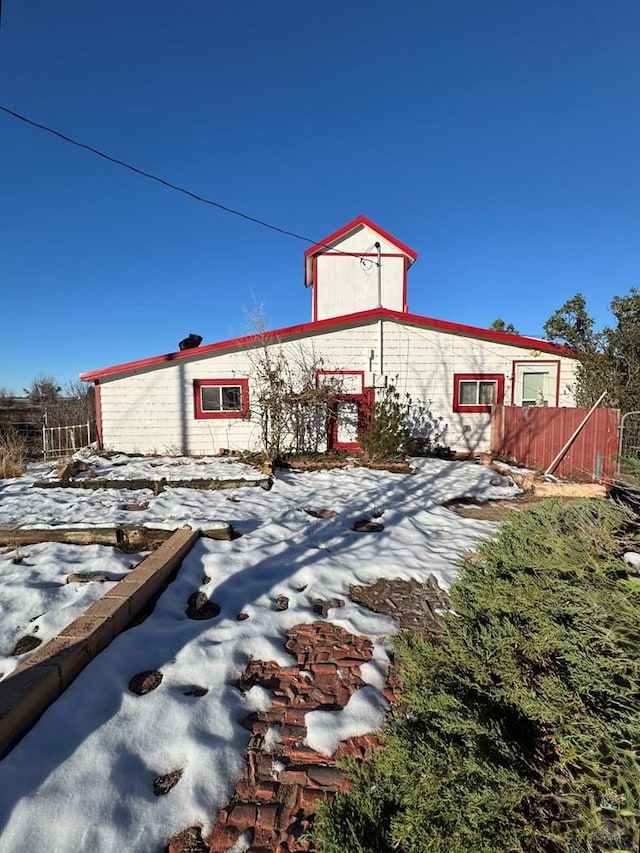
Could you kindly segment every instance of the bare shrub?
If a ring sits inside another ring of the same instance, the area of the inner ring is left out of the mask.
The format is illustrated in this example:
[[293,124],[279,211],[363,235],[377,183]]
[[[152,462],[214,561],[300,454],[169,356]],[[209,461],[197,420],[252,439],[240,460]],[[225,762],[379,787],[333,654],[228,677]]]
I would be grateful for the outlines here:
[[259,319],[254,321],[258,331],[252,342],[253,346],[249,353],[256,390],[254,397],[255,411],[260,420],[263,451],[270,459],[274,460],[291,453],[308,453],[326,449],[328,410],[329,401],[339,390],[336,383],[318,383],[318,373],[325,365],[312,346],[306,346],[300,343],[286,347],[264,330],[264,323]]
[[0,479],[4,479],[22,476],[24,472],[28,453],[27,443],[24,437],[20,435],[15,431],[10,428],[0,434]]

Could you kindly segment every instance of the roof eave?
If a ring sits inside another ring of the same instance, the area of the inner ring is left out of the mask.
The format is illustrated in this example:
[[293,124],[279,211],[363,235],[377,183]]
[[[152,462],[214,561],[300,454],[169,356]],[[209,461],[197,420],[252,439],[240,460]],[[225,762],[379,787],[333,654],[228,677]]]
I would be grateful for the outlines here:
[[376,308],[366,311],[297,325],[269,331],[262,334],[254,334],[202,346],[195,349],[175,352],[120,364],[80,374],[80,381],[94,382],[119,375],[162,366],[174,362],[197,359],[203,355],[220,353],[231,350],[251,347],[266,342],[276,342],[312,333],[323,332],[365,324],[381,319],[392,320],[434,330],[543,352],[561,357],[578,358],[577,354],[568,348],[543,340],[505,333],[402,312]]

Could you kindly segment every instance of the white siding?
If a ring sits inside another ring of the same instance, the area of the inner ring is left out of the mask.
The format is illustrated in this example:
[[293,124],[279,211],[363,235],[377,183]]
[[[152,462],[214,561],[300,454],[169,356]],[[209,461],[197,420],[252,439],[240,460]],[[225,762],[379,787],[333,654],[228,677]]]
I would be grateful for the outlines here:
[[[307,336],[281,345],[291,360],[298,360],[301,349],[322,359],[323,370],[364,370],[366,384],[382,385],[386,381],[393,382],[402,393],[408,392],[416,400],[430,402],[432,414],[443,418],[448,427],[445,442],[455,450],[478,451],[490,449],[489,414],[453,413],[453,378],[455,373],[496,373],[505,375],[505,404],[511,401],[513,361],[527,359],[545,361],[556,357],[521,347],[483,341],[446,332],[434,331],[388,320],[383,322],[383,377],[379,370],[379,324],[375,322],[353,328]],[[258,449],[260,445],[260,424],[255,410],[250,419],[194,419],[193,379],[219,379],[250,377],[250,398],[254,402],[257,389],[252,379],[252,355],[246,348],[234,352],[193,357],[101,381],[102,427],[104,445],[128,452],[163,453],[172,450],[198,455],[216,453],[220,448],[241,449]],[[572,359],[560,358],[560,405],[573,405],[571,388],[574,383],[575,363]]]
[[330,244],[334,250],[353,253],[372,252],[376,251],[373,247],[376,241],[380,243],[382,253],[399,253],[397,245],[389,241],[367,225],[363,225],[361,228],[342,238]]
[[[317,320],[341,316],[375,308],[378,304],[378,275],[377,258],[373,257],[363,261],[351,256],[326,254],[319,257],[317,261],[316,294]],[[382,257],[381,268],[381,298],[382,307],[397,311],[403,311],[404,279],[405,256]]]
[[[408,392],[413,398],[431,402],[431,410],[437,416],[442,416],[448,425],[446,443],[454,450],[464,452],[486,451],[490,449],[490,418],[487,413],[453,412],[454,374],[469,373],[501,374],[505,376],[504,403],[511,404],[514,360],[546,361],[557,357],[530,349],[485,341],[444,332],[434,331],[398,323],[384,322],[384,372],[402,393]],[[575,360],[561,357],[559,375],[559,406],[574,405],[571,388],[575,385]]]

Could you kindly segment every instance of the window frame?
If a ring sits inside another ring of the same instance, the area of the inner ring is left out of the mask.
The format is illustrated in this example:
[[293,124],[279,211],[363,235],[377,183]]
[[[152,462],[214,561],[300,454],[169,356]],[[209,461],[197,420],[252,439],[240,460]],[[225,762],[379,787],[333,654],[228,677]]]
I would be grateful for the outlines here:
[[558,407],[560,394],[561,364],[560,359],[538,359],[517,359],[512,361],[512,378],[511,405],[522,406],[522,386],[523,374],[528,372],[537,373],[547,372],[549,376],[549,397],[547,407]]
[[462,382],[467,382],[474,381],[478,383],[483,382],[492,382],[496,383],[496,394],[495,405],[501,405],[504,401],[504,392],[505,378],[504,374],[490,373],[455,373],[453,387],[453,412],[468,413],[490,413],[493,404],[489,405],[477,404],[466,405],[459,402],[460,396],[460,386]]
[[[214,379],[197,379],[193,381],[194,407],[194,419],[235,419],[240,418],[245,419],[249,418],[249,380],[238,378],[218,378]],[[207,410],[202,408],[202,389],[207,387],[234,388],[240,388],[240,408],[231,410]]]

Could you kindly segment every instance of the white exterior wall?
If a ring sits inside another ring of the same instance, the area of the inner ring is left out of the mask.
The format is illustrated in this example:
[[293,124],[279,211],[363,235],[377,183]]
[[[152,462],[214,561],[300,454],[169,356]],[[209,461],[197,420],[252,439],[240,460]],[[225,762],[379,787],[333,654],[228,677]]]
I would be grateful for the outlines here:
[[367,225],[363,225],[360,229],[335,241],[330,244],[332,249],[352,253],[373,252],[377,251],[373,247],[376,241],[380,243],[382,253],[398,253],[399,250],[397,245],[389,241]]
[[[352,256],[325,254],[317,258],[316,297],[317,320],[342,316],[376,308],[378,304],[378,276],[377,257],[372,257],[363,263],[357,258]],[[381,257],[381,301],[382,307],[396,311],[403,311],[404,277],[404,256]]]
[[245,378],[250,370],[245,354],[193,362],[180,361],[120,378],[101,381],[102,439],[104,446],[132,453],[162,453],[179,452],[196,455],[208,455],[216,453],[222,447],[238,449],[251,447],[258,442],[259,432],[254,423],[240,418],[218,419],[195,419],[193,379],[224,379]]
[[[531,369],[535,369],[535,362],[559,361],[559,406],[575,406],[572,392],[575,382],[576,360],[564,357],[559,357],[539,351],[396,323],[384,322],[384,373],[402,393],[408,392],[413,399],[431,403],[431,411],[436,416],[442,416],[448,427],[444,443],[456,451],[465,452],[489,451],[490,447],[490,417],[487,413],[453,412],[454,374],[501,374],[505,376],[504,393],[504,405],[511,405],[514,361],[532,361]],[[555,406],[555,395],[549,404]]]
[[[195,356],[118,377],[101,379],[102,438],[105,446],[128,452],[165,453],[172,450],[196,455],[215,454],[220,448],[239,449],[260,449],[260,426],[254,405],[256,386],[251,378],[252,364],[250,353],[245,349],[230,353]],[[555,356],[524,348],[489,342],[386,320],[383,324],[383,368],[381,377],[379,367],[379,322],[308,336],[299,340],[270,346],[283,348],[296,361],[301,348],[315,358],[322,357],[324,370],[361,370],[365,372],[365,385],[381,387],[385,380],[394,383],[402,394],[407,392],[417,401],[430,402],[432,415],[443,418],[448,428],[443,442],[456,451],[481,451],[490,449],[490,416],[485,413],[454,413],[453,406],[454,373],[496,373],[505,375],[504,402],[511,403],[513,360],[556,361]],[[194,414],[193,379],[233,379],[249,377],[250,408],[254,409],[251,419],[195,419]],[[574,381],[576,361],[561,357],[559,406],[574,404],[571,391]]]
[[[179,452],[196,455],[215,454],[222,448],[259,450],[261,438],[259,418],[255,411],[256,385],[252,378],[252,354],[245,349],[230,353],[203,355],[133,372],[126,376],[102,379],[100,383],[102,422],[102,441],[104,446],[131,453],[156,453]],[[329,333],[302,340],[270,345],[272,349],[282,346],[294,362],[298,359],[301,345],[306,353],[323,357],[323,369],[361,370],[375,342],[375,327],[368,327]],[[239,418],[194,418],[193,380],[198,379],[234,379],[249,378],[250,420]]]

